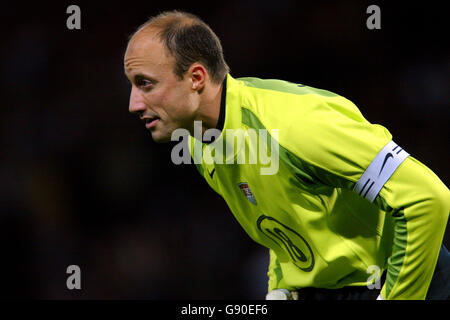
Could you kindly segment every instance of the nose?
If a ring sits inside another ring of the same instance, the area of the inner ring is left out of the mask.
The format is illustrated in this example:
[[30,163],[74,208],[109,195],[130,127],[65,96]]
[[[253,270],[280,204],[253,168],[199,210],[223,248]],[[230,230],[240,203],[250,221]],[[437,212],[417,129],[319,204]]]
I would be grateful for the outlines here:
[[141,93],[133,86],[131,90],[129,104],[129,112],[135,114],[139,114],[146,110],[146,105],[143,98]]

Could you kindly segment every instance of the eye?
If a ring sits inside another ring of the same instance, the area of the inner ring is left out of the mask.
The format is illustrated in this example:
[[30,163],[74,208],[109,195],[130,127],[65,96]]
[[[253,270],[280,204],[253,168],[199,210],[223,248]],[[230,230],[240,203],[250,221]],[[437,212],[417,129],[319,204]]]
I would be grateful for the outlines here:
[[143,89],[149,89],[151,88],[153,84],[152,81],[151,81],[147,79],[139,78],[141,79],[137,79],[136,83],[138,87],[142,88]]
[[155,83],[156,82],[152,80],[154,79],[149,79],[149,78],[142,75],[136,75],[133,79],[134,84],[140,89],[143,90],[148,90],[152,89]]

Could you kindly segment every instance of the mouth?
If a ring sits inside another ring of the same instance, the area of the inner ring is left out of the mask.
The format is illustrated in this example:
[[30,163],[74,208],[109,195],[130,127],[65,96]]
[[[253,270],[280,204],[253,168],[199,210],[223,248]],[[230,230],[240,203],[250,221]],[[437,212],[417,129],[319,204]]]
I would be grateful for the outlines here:
[[149,129],[155,127],[157,123],[160,119],[159,117],[155,116],[153,117],[145,117],[140,119],[143,121],[144,121],[145,125],[146,128]]

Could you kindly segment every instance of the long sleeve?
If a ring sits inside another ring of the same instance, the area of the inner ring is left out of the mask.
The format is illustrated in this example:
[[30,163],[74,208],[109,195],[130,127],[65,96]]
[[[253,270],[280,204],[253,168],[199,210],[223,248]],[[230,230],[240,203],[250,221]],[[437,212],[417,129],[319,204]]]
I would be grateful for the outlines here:
[[383,209],[393,215],[395,223],[394,228],[394,244],[391,256],[388,260],[388,265],[386,281],[381,292],[382,299],[425,299],[438,257],[450,211],[450,192],[440,179],[428,168],[412,157],[408,157],[399,167],[381,190],[379,195],[374,202]]
[[275,289],[280,288],[291,290],[295,289],[296,288],[292,288],[286,284],[284,280],[282,271],[279,260],[278,259],[275,252],[271,249],[269,249],[269,265],[267,274],[268,276],[268,292],[269,292]]
[[[388,259],[387,278],[381,292],[382,299],[424,299],[431,281],[443,238],[450,211],[450,192],[443,182],[428,168],[410,155],[400,164],[389,178],[380,187],[379,191],[371,201],[394,218],[394,241],[391,255]],[[315,179],[327,185],[338,188],[353,189],[371,163],[381,151],[392,140],[392,136],[385,127],[367,122],[351,102],[343,98],[334,97],[318,100],[313,112],[305,112],[303,116],[293,119],[287,137],[282,137],[285,147],[295,154],[312,168],[308,172]],[[389,164],[393,159],[382,156],[382,164],[376,173],[383,169],[384,164]],[[370,183],[360,196],[366,196]],[[296,140],[290,139],[294,135]]]

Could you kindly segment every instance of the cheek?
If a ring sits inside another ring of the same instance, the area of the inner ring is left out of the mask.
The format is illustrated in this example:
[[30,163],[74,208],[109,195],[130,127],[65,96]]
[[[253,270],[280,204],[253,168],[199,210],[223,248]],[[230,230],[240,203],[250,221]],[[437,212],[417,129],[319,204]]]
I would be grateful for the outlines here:
[[146,97],[146,102],[150,109],[157,113],[166,124],[166,125],[170,122],[176,123],[175,126],[184,126],[188,122],[192,120],[195,111],[194,104],[192,100],[191,92],[185,83],[181,83],[175,80],[164,84],[164,87],[160,87],[156,90],[149,92]]
[[144,99],[147,106],[149,110],[156,112],[160,117],[164,117],[167,113],[168,105],[170,105],[170,98],[165,92],[159,91],[152,91],[148,93],[147,93]]
[[164,103],[166,107],[166,111],[169,116],[174,119],[184,120],[188,118],[192,117],[193,110],[193,106],[189,92],[185,92],[180,89],[171,95],[165,96]]

